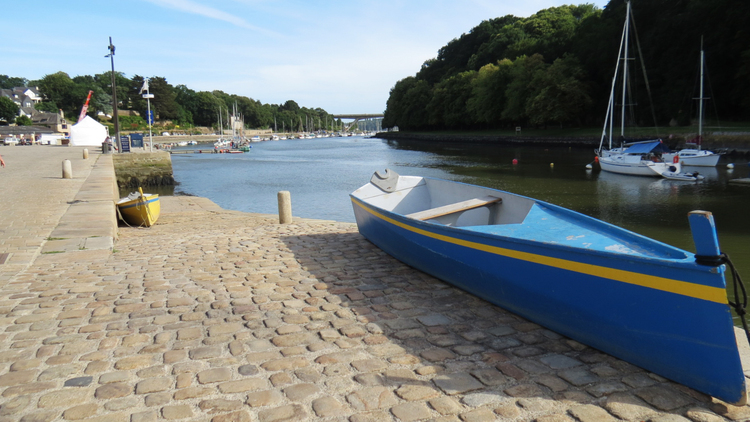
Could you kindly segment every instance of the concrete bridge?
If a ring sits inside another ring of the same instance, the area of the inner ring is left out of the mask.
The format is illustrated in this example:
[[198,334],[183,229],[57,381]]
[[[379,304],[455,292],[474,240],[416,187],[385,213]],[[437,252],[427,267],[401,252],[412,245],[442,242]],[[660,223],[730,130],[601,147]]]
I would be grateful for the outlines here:
[[342,119],[353,119],[353,121],[347,124],[345,130],[348,131],[357,124],[358,121],[365,119],[371,119],[382,118],[385,116],[381,113],[382,114],[343,114],[333,115],[333,118]]

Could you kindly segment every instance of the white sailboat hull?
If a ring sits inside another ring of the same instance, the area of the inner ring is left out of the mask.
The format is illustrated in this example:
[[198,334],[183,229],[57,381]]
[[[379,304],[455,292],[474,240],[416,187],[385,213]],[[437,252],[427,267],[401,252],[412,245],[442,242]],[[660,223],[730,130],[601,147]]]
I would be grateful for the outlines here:
[[599,163],[603,171],[621,174],[641,176],[658,177],[663,173],[668,171],[678,173],[682,170],[679,163],[675,163],[655,162],[647,160],[642,160],[640,156],[615,155],[603,156],[599,158]]
[[675,156],[677,156],[681,164],[687,166],[716,167],[721,155],[705,150],[689,150],[685,149],[678,152],[670,154],[664,154],[665,160],[673,160]]

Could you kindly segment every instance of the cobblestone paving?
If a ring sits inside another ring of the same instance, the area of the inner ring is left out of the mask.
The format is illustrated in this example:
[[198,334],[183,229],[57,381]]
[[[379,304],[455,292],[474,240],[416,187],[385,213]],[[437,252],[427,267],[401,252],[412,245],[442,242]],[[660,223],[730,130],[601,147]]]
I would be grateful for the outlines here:
[[[32,262],[70,204],[89,174],[99,154],[92,149],[89,159],[83,160],[83,147],[31,146],[17,146],[15,147],[0,147],[0,153],[4,158],[7,167],[0,169],[0,191],[2,195],[0,202],[0,254],[6,254],[5,263],[0,265],[0,284],[4,283]],[[62,179],[62,168],[64,159],[71,161],[72,179]]]
[[389,257],[361,237],[353,224],[300,220],[290,225],[278,225],[273,217],[203,208],[190,198],[163,198],[165,213],[151,229],[121,227],[114,253],[106,250],[39,255],[31,266],[12,278],[0,292],[0,421],[28,422],[62,420],[145,422],[167,420],[226,422],[259,421],[489,421],[588,422],[601,421],[706,422],[750,419],[750,408],[727,405],[563,337],[436,280]]

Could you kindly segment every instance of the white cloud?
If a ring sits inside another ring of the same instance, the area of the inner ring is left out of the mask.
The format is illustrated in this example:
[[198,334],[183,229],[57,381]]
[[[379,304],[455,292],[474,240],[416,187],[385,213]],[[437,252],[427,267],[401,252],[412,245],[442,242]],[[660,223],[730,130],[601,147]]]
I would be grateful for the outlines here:
[[206,6],[190,0],[145,0],[156,5],[208,18],[226,22],[239,27],[259,32],[268,35],[277,36],[277,33],[250,24],[246,20],[235,15],[212,7]]

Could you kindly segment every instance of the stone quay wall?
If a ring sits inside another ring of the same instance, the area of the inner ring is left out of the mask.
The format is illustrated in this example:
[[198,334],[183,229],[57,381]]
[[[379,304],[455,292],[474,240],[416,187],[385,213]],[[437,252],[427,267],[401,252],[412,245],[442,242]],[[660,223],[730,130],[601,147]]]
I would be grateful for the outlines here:
[[175,184],[172,167],[171,157],[169,153],[165,151],[159,151],[155,152],[145,152],[133,153],[113,154],[113,161],[116,177],[118,188],[136,188],[140,186],[170,186]]

